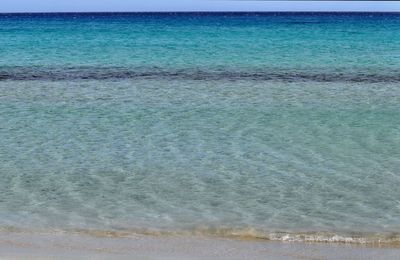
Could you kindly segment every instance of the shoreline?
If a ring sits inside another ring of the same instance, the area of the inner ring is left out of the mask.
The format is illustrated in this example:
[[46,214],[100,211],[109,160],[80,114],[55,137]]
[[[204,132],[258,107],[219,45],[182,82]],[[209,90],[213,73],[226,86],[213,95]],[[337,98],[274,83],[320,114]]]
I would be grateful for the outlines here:
[[374,247],[360,244],[328,243],[284,242],[261,240],[250,240],[187,235],[178,236],[133,234],[129,236],[120,236],[101,234],[68,233],[64,232],[44,233],[0,231],[0,259],[16,259],[27,258],[32,259],[77,258],[95,258],[150,259],[264,259],[337,259],[343,258],[360,259],[393,259],[400,254],[400,248],[388,247]]
[[0,234],[20,234],[43,235],[70,235],[85,236],[101,238],[129,238],[139,236],[157,237],[161,238],[176,237],[193,237],[215,239],[228,239],[240,241],[298,243],[337,244],[363,246],[373,248],[393,248],[400,249],[400,232],[363,232],[349,231],[345,232],[321,231],[303,231],[293,232],[278,230],[270,231],[251,228],[233,228],[223,227],[219,228],[201,227],[186,230],[182,229],[173,230],[167,229],[136,228],[116,230],[112,229],[85,229],[81,228],[67,229],[20,228],[12,226],[0,227]]

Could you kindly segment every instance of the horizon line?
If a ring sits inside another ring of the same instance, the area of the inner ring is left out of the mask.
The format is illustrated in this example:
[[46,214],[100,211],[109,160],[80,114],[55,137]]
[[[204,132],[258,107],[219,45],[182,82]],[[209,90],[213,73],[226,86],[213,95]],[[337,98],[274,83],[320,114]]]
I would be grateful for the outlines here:
[[[8,14],[114,14],[112,13],[121,14],[129,14],[152,13],[156,14],[159,13],[399,13],[400,15],[400,11],[372,11],[368,10],[360,11],[351,10],[347,11],[340,10],[324,11],[297,11],[299,10],[291,11],[284,11],[280,10],[274,11],[273,10],[269,11],[248,11],[244,10],[234,11],[220,11],[222,10],[212,11],[213,10],[203,11],[200,10],[196,11],[41,11],[19,12],[20,11],[12,12],[0,12],[1,15]],[[263,0],[257,0],[260,1],[265,1]]]

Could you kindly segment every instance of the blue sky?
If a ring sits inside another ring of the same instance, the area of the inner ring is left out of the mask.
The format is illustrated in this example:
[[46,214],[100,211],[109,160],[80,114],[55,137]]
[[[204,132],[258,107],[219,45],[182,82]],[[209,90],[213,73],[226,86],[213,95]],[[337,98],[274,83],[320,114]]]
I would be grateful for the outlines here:
[[319,2],[293,1],[289,2],[285,1],[249,1],[199,0],[0,0],[0,12],[60,12],[64,11],[68,12],[91,11],[400,11],[400,2],[386,2],[382,1],[370,2],[362,2],[346,1],[342,2],[328,1]]

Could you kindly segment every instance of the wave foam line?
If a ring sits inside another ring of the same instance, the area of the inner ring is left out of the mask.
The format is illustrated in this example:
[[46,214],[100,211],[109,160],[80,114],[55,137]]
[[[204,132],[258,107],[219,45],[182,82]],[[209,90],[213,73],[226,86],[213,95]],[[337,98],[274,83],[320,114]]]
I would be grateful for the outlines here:
[[296,232],[274,231],[269,232],[252,228],[242,228],[238,229],[228,228],[212,228],[202,227],[189,230],[172,230],[145,228],[139,228],[123,230],[80,229],[59,229],[45,230],[43,229],[29,230],[12,227],[2,227],[0,232],[25,233],[69,233],[81,235],[87,235],[97,237],[107,237],[114,238],[129,237],[137,235],[160,236],[191,236],[208,237],[225,238],[245,240],[264,240],[269,241],[292,242],[321,243],[332,243],[355,244],[382,247],[393,247],[400,248],[400,232],[375,233],[349,232],[350,233],[318,232]]

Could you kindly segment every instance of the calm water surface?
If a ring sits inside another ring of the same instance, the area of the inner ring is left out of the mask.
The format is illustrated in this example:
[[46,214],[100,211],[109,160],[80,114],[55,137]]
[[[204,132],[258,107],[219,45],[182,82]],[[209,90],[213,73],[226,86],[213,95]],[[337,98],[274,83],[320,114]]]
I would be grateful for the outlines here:
[[193,14],[48,14],[0,15],[0,229],[49,230],[94,230],[136,232],[204,233],[224,236],[247,235],[272,239],[382,241],[400,241],[400,14],[231,14]]

